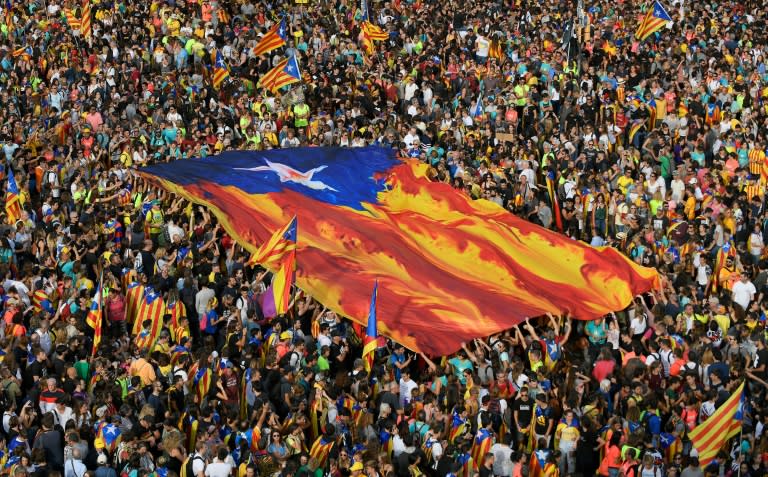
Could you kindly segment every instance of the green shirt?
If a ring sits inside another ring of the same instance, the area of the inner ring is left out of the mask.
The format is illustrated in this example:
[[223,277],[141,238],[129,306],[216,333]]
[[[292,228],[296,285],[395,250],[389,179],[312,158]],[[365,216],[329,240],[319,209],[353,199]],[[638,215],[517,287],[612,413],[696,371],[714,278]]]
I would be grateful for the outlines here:
[[671,177],[671,158],[667,156],[660,155],[658,160],[660,164],[661,168],[661,176],[665,178],[665,179]]
[[90,366],[88,362],[84,360],[80,360],[75,363],[73,367],[74,367],[79,378],[85,380],[87,383],[90,378],[89,373],[90,375]]

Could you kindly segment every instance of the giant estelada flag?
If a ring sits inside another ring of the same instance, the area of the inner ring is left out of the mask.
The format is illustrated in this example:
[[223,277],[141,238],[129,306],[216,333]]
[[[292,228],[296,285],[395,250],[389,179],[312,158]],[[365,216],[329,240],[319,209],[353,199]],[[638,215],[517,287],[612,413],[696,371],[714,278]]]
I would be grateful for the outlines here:
[[296,284],[331,309],[364,325],[368,316],[371,284],[378,280],[378,331],[412,349],[439,356],[457,350],[462,342],[504,330],[526,318],[549,312],[559,314],[566,312],[579,319],[591,319],[627,306],[634,296],[659,285],[656,270],[640,267],[612,248],[594,248],[520,219],[490,201],[471,199],[447,184],[428,181],[426,164],[400,160],[391,149],[369,148],[300,148],[266,151],[236,151],[202,159],[181,160],[144,168],[142,175],[171,191],[210,208],[230,235],[252,252],[295,215],[298,221]]

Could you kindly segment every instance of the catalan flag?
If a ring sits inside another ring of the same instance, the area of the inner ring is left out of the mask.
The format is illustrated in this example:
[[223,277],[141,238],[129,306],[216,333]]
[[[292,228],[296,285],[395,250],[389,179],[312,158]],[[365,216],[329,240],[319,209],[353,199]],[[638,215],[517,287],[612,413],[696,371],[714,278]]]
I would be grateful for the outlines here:
[[364,341],[362,356],[366,372],[370,373],[373,367],[375,354],[378,344],[378,337],[376,319],[376,306],[378,282],[375,282],[373,292],[371,299],[366,335]]
[[212,373],[211,369],[206,367],[197,370],[193,379],[193,389],[198,403],[202,403],[203,400],[208,393],[210,389],[212,377]]
[[80,31],[85,39],[90,39],[92,35],[92,24],[91,9],[90,0],[84,0],[82,11],[82,16],[80,26]]
[[38,289],[33,293],[32,298],[32,304],[34,313],[39,313],[43,311],[52,315],[56,312],[47,292],[42,289]]
[[63,8],[63,14],[69,27],[74,30],[76,29],[80,29],[81,25],[81,21],[77,17],[75,13],[75,9],[71,8]]
[[10,166],[7,168],[8,172],[7,187],[5,205],[7,220],[9,224],[15,224],[21,217],[22,208],[23,204],[19,188],[14,175],[13,169]]
[[217,90],[221,87],[222,83],[230,76],[228,68],[220,51],[216,50],[213,54],[214,58],[213,71],[212,81],[213,87]]
[[[135,342],[140,349],[151,349],[155,342],[162,328],[163,318],[166,311],[163,297],[149,285],[144,289],[144,295],[139,305],[136,320],[134,324],[134,331],[138,327],[139,331],[138,335],[134,334],[135,338]],[[144,320],[150,320],[151,324],[149,330],[142,330]]]
[[257,86],[268,89],[274,93],[282,87],[302,81],[302,77],[298,61],[295,55],[291,56],[282,60],[272,69],[260,78]]
[[329,457],[334,445],[334,440],[325,436],[320,436],[315,441],[311,447],[309,453],[310,457],[317,459],[320,468],[325,468],[325,464]]
[[389,36],[383,29],[376,25],[368,21],[364,21],[362,25],[362,29],[368,36],[371,40],[376,41],[383,41],[388,40]]
[[366,55],[370,56],[374,54],[375,48],[373,41],[368,34],[364,28],[362,31],[362,38],[363,48],[366,54]]
[[493,443],[493,434],[488,429],[479,429],[474,439],[470,454],[476,466],[481,465],[484,460],[484,456],[489,452]]
[[465,433],[467,424],[465,420],[460,416],[458,412],[454,411],[452,415],[451,430],[450,428],[448,439],[450,443],[455,443],[455,441]]
[[281,18],[261,39],[254,48],[253,52],[256,57],[274,50],[286,44],[288,32],[286,26],[285,18]]
[[101,341],[102,336],[103,314],[102,310],[103,292],[103,284],[101,279],[97,287],[86,318],[86,322],[90,327],[94,329],[94,334],[92,350],[92,355],[95,355]]
[[361,0],[361,5],[360,10],[361,16],[361,20],[365,22],[370,20],[370,11],[368,5],[367,0]]
[[110,424],[102,424],[99,429],[98,435],[105,446],[105,448],[110,454],[114,454],[117,449],[122,438],[120,428],[114,424],[108,423]]
[[473,200],[445,184],[429,181],[427,165],[398,157],[393,150],[371,146],[366,148],[297,148],[266,151],[231,151],[212,157],[152,165],[138,172],[150,181],[211,210],[231,237],[252,252],[288,220],[285,210],[302,222],[297,238],[297,286],[335,312],[365,325],[370,308],[371,284],[376,279],[387,295],[377,306],[377,332],[412,349],[435,355],[454,353],[468,339],[495,334],[531,316],[568,312],[577,319],[590,319],[627,306],[635,296],[659,285],[659,277],[655,269],[641,267],[613,248],[593,248],[514,216],[496,204]]
[[563,225],[562,216],[557,193],[557,186],[555,182],[556,176],[554,170],[549,170],[546,176],[546,182],[547,190],[549,195],[555,224],[556,228],[559,232],[563,232]]
[[280,264],[286,259],[288,255],[296,250],[297,224],[296,215],[285,226],[275,232],[249,259],[248,265],[262,264],[265,267],[275,266]]
[[136,318],[138,310],[144,295],[144,291],[145,287],[140,283],[135,281],[128,284],[126,288],[126,320],[131,323],[133,323],[132,333],[135,337],[140,332],[141,328],[141,323]]
[[489,53],[489,58],[495,58],[500,61],[503,61],[505,56],[502,46],[501,40],[497,39],[493,39],[490,44]]
[[729,439],[739,434],[741,429],[743,416],[742,414],[744,398],[744,383],[742,382],[728,400],[724,403],[708,418],[692,430],[688,434],[694,448],[698,451],[699,461],[702,468],[707,466],[716,456],[719,451]]
[[637,133],[643,128],[645,124],[644,121],[640,120],[636,120],[632,122],[632,123],[629,130],[629,143],[632,144],[634,138]]
[[647,102],[647,106],[649,111],[649,123],[648,127],[650,131],[654,130],[656,126],[656,121],[658,116],[657,111],[657,105],[655,99],[656,98],[652,98]]
[[529,477],[543,477],[554,474],[548,473],[554,465],[554,464],[548,462],[551,451],[548,449],[538,449],[531,454],[529,465]]
[[673,21],[659,1],[654,1],[653,8],[650,9],[640,24],[635,34],[636,39],[643,41],[651,35],[664,27],[667,23]]

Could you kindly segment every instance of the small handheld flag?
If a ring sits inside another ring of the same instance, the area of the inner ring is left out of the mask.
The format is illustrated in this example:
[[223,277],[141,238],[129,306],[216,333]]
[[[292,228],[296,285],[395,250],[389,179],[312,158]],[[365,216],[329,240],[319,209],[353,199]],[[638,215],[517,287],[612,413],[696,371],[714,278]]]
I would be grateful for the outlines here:
[[254,48],[253,52],[256,57],[274,50],[286,44],[287,40],[287,31],[285,19],[283,18],[278,22],[265,34]]
[[13,224],[21,218],[22,206],[22,202],[20,193],[17,182],[16,182],[12,167],[8,167],[8,175],[6,197],[5,206],[8,223]]
[[654,1],[653,8],[650,9],[639,26],[635,36],[638,41],[643,41],[651,35],[664,27],[667,23],[672,21],[672,19],[659,1]]
[[267,89],[274,93],[282,87],[295,83],[300,82],[302,78],[298,60],[294,54],[289,57],[282,60],[271,70],[261,77],[257,86]]
[[374,285],[370,306],[368,321],[362,356],[366,372],[370,373],[372,369],[375,356],[375,352],[377,348],[378,339],[376,313],[376,308],[378,281],[376,281]]

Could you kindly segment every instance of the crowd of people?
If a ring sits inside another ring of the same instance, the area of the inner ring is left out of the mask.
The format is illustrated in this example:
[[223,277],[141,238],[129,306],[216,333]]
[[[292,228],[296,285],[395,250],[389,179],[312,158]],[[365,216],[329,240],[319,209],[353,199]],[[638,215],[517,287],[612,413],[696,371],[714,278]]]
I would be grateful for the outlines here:
[[[758,1],[675,2],[664,5],[673,21],[641,43],[633,34],[653,2],[561,1],[373,1],[368,18],[388,35],[368,52],[363,46],[361,3],[350,0],[281,2],[156,0],[149,2],[89,2],[92,32],[85,34],[82,3],[51,0],[3,3],[0,49],[0,141],[5,158],[2,178],[13,172],[22,206],[21,218],[0,225],[0,274],[2,278],[0,475],[65,477],[388,476],[755,476],[768,475],[766,306],[768,222],[766,207],[768,97],[766,8]],[[496,336],[474,340],[450,357],[425,356],[382,338],[371,373],[365,371],[358,327],[300,292],[286,316],[266,317],[258,299],[271,279],[205,210],[145,183],[132,171],[150,163],[213,155],[226,150],[375,144],[431,165],[431,177],[478,199],[488,199],[526,219],[592,245],[617,247],[638,263],[658,269],[663,285],[608,316],[589,322],[562,316],[534,317]],[[717,410],[742,382],[746,382],[740,432],[704,466],[688,434]],[[259,78],[290,53],[298,57],[303,80],[275,93],[258,88]],[[136,322],[137,289],[164,304],[158,340],[146,340],[153,321]],[[287,45],[260,56],[252,54],[259,39],[281,18],[287,20]],[[97,347],[86,315],[100,296],[105,324]],[[229,77],[214,88],[212,63],[218,51],[225,60]]]

